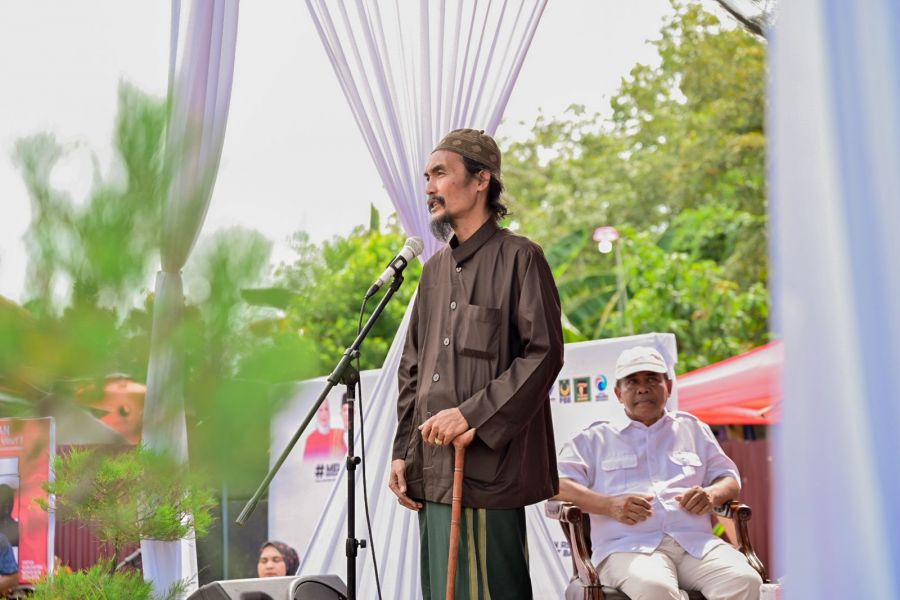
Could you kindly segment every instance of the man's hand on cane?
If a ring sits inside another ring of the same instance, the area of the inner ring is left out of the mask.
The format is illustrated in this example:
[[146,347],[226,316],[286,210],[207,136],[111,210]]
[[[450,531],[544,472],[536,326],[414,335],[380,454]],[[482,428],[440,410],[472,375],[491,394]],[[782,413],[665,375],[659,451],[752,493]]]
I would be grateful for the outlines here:
[[469,424],[458,408],[452,408],[443,410],[434,415],[418,427],[426,444],[443,445],[450,444],[456,437],[461,435],[470,429]]
[[452,444],[456,447],[460,447],[464,448],[471,444],[477,431],[473,428],[460,435],[453,439]]

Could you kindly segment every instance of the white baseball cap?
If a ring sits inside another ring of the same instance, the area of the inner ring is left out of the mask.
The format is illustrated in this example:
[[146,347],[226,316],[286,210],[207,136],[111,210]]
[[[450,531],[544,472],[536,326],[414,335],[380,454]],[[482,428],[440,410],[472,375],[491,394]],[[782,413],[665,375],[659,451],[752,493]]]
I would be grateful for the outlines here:
[[615,376],[617,380],[622,379],[634,373],[645,371],[660,373],[668,373],[668,368],[665,361],[659,352],[651,347],[639,346],[624,350],[618,357],[615,370]]

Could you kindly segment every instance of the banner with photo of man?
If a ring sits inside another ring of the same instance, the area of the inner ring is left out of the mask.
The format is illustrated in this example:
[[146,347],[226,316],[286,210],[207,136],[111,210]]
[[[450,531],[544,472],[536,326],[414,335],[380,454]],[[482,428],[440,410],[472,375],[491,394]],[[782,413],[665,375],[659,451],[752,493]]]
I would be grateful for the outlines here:
[[[336,386],[330,393],[318,410],[292,453],[283,464],[279,473],[272,482],[269,493],[269,537],[284,541],[301,551],[305,549],[338,477],[344,468],[348,444],[347,431],[349,417],[344,386]],[[324,377],[297,383],[292,391],[291,399],[272,422],[272,436],[271,461],[276,459],[327,383]],[[363,391],[366,399],[378,376],[378,369],[360,373]],[[358,436],[360,424],[357,411],[356,424],[356,454],[361,452]],[[284,502],[277,501],[288,498],[292,499]]]
[[[40,498],[46,499],[47,495],[42,486],[51,476],[51,464],[55,451],[55,427],[53,418],[34,419],[0,419],[0,533],[9,543],[12,555],[18,566],[20,582],[25,583],[34,581],[47,574],[53,560],[54,522],[52,513],[48,513],[39,507],[36,500]],[[8,563],[8,557],[0,557],[0,563]]]

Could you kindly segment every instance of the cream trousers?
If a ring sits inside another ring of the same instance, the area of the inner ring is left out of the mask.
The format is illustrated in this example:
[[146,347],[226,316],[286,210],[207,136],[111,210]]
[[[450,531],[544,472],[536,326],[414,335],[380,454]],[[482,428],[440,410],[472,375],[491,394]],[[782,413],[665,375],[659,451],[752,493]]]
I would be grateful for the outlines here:
[[652,554],[620,552],[610,555],[600,564],[600,578],[604,585],[618,588],[634,600],[688,600],[687,594],[679,589],[698,590],[709,600],[758,600],[762,581],[759,575],[749,564],[743,555],[732,546],[727,544],[718,545],[699,560],[689,554],[670,536],[666,535],[658,548]]

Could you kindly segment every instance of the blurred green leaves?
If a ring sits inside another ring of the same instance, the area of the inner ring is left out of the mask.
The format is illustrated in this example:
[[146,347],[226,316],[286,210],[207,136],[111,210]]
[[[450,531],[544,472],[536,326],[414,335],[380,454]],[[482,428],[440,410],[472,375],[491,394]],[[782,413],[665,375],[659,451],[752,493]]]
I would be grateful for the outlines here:
[[128,305],[146,289],[147,275],[158,252],[160,209],[165,189],[162,170],[163,137],[165,125],[165,103],[125,83],[119,87],[119,108],[114,139],[119,158],[105,179],[95,164],[92,189],[83,204],[76,205],[68,193],[51,186],[52,171],[73,148],[59,143],[52,134],[42,132],[16,142],[13,160],[20,170],[31,200],[32,221],[25,237],[29,258],[27,293],[45,312],[64,305],[69,298],[57,299],[57,289],[69,282],[69,296],[73,305],[86,304],[120,307]]
[[27,596],[32,600],[78,600],[89,599],[104,600],[111,599],[148,600],[175,600],[185,596],[187,586],[180,582],[162,594],[154,594],[152,581],[145,581],[140,571],[132,570],[110,573],[114,565],[104,560],[86,570],[73,572],[67,569],[60,570],[51,577],[47,576],[36,582],[34,592]]
[[[82,202],[52,184],[54,171],[76,147],[58,142],[52,133],[39,133],[17,141],[13,157],[29,192],[33,218],[25,238],[29,258],[26,302],[21,308],[7,301],[0,302],[0,388],[9,398],[30,401],[37,415],[39,401],[50,397],[72,401],[85,389],[102,389],[106,376],[119,372],[146,383],[154,305],[153,274],[158,267],[161,209],[168,188],[163,167],[166,103],[122,82],[119,89],[119,109],[114,132],[115,161],[108,171],[101,171],[95,157],[91,188]],[[279,383],[308,377],[317,371],[316,344],[283,327],[268,326],[283,321],[285,311],[251,305],[242,298],[242,290],[269,284],[271,242],[257,232],[237,227],[202,238],[184,270],[186,300],[177,342],[183,366],[191,461],[210,475],[231,483],[254,480],[267,465],[269,419],[280,400],[270,391]],[[1,406],[22,415],[21,405],[5,402]]]

